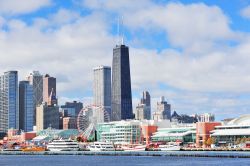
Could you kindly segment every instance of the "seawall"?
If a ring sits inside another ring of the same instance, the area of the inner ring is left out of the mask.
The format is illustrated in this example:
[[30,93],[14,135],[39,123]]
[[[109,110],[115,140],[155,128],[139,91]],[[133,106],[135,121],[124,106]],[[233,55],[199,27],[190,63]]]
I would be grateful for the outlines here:
[[227,152],[201,151],[170,151],[166,152],[162,151],[145,151],[137,152],[117,151],[109,151],[111,152],[105,151],[98,152],[86,151],[72,151],[54,152],[50,151],[38,152],[32,152],[12,151],[2,151],[1,150],[0,155],[98,155],[117,156],[166,156],[185,157],[209,157],[228,158],[250,158],[250,152]]

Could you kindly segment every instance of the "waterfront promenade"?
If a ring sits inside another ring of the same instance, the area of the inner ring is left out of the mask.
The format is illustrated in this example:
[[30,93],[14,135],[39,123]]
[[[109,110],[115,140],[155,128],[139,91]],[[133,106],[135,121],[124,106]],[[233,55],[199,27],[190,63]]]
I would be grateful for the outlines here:
[[1,150],[0,155],[94,155],[115,156],[160,156],[189,157],[208,157],[229,158],[250,158],[250,152],[237,152],[209,151],[170,151],[166,152],[162,151],[144,151],[136,152],[116,151],[109,151],[111,152],[105,151],[96,152],[90,151],[68,151],[54,152],[50,151],[36,152],[32,152],[12,151],[2,151]]

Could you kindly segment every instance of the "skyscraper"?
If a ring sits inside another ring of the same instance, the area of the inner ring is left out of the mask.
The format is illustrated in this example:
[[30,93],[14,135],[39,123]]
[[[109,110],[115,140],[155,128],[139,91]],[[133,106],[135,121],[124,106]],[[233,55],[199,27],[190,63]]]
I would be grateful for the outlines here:
[[[55,96],[56,98],[56,78],[52,77],[51,77],[47,74],[46,74],[43,79],[43,102],[47,102],[48,105],[52,104],[51,103],[51,101],[49,100],[53,99],[55,98],[51,98],[51,96]],[[57,104],[56,102],[55,104]]]
[[161,100],[160,102],[157,102],[157,110],[158,111],[154,112],[153,117],[154,120],[158,120],[162,119],[160,120],[166,119],[171,120],[171,105],[166,102],[163,96],[162,95]]
[[148,91],[143,91],[143,96],[141,100],[141,104],[145,104],[145,113],[144,118],[148,120],[152,119],[151,118],[151,99],[150,95]]
[[151,118],[151,107],[150,96],[149,92],[145,91],[144,91],[142,96],[143,96],[140,101],[140,102],[136,108],[136,119],[141,120],[145,119],[150,120]]
[[0,83],[0,130],[1,133],[6,133],[9,128],[19,129],[19,118],[18,89],[18,72],[16,71],[7,71],[9,72],[5,72],[3,76],[1,76]]
[[36,122],[36,107],[40,105],[41,103],[42,105],[43,99],[43,76],[38,72],[40,71],[33,71],[33,73],[29,73],[31,74],[27,77],[27,79],[29,82],[33,87],[33,106],[34,110],[33,113],[34,119],[33,121],[35,126]]
[[117,45],[113,50],[113,54],[112,75],[112,120],[114,121],[118,121],[122,119],[133,119],[132,100],[131,83],[130,72],[129,53],[129,49],[127,46],[123,45]]
[[19,127],[20,129],[25,131],[25,132],[34,130],[33,129],[34,119],[33,113],[34,114],[33,96],[33,86],[28,82],[30,81],[20,81],[19,84]]
[[111,67],[105,66],[101,66],[94,68],[94,84],[93,88],[94,98],[94,105],[97,106],[103,106],[105,110],[109,113],[109,116],[111,116]]

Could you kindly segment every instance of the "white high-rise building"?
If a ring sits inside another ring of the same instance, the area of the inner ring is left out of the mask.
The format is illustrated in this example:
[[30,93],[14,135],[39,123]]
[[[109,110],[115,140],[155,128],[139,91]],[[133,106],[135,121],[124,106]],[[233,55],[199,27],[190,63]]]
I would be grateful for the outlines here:
[[141,100],[140,101],[140,102],[136,108],[135,117],[138,120],[143,120],[145,119],[150,120],[151,118],[151,107],[150,96],[149,92],[145,91],[143,91]]
[[164,120],[162,119],[166,120],[165,119],[171,120],[171,105],[166,102],[164,96],[163,97],[162,95],[161,100],[160,102],[157,102],[157,111],[154,112],[153,117],[154,120]]
[[102,106],[109,114],[110,117],[111,113],[111,67],[107,66],[100,66],[95,68],[94,69],[94,84],[93,88],[94,98],[94,105],[97,106]]

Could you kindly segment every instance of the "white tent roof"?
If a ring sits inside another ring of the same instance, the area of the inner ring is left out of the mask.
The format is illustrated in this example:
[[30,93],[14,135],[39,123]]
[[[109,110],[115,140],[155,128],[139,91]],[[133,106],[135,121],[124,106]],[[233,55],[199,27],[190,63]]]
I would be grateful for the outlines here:
[[38,136],[34,138],[33,137],[33,141],[39,141],[43,140],[47,138],[47,136]]
[[250,135],[250,129],[223,129],[225,130],[221,129],[223,130],[214,130],[210,133],[212,133],[211,136],[225,136],[240,135]]

